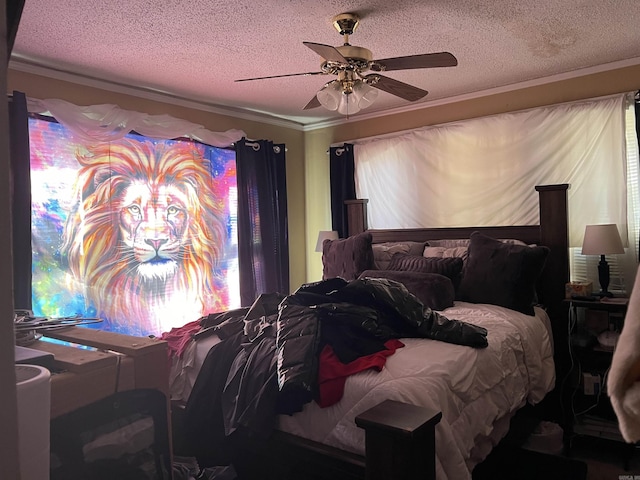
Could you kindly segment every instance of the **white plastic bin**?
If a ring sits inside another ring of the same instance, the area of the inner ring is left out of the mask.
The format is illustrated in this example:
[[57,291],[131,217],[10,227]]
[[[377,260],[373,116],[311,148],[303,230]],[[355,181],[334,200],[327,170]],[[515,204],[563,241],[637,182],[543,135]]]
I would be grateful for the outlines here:
[[16,378],[18,425],[20,466],[21,480],[48,480],[50,463],[50,371],[43,367],[34,365],[19,364],[15,366]]

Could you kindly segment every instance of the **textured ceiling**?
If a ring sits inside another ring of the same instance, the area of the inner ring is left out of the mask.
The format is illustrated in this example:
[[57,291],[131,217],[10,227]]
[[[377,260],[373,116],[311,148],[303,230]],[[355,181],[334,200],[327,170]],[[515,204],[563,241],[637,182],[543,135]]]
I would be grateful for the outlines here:
[[[344,41],[331,25],[332,16],[345,12],[357,12],[362,19],[349,43],[370,49],[375,59],[444,51],[452,52],[460,63],[455,67],[387,72],[385,75],[430,91],[420,104],[615,62],[640,63],[640,11],[637,0],[548,0],[526,1],[502,0],[367,0],[355,1],[271,0],[263,3],[252,0],[26,0],[10,64],[12,68],[42,67],[162,93],[202,103],[267,114],[305,124],[313,124],[341,116],[321,107],[303,112],[303,108],[331,76],[298,76],[247,82],[233,82],[240,78],[318,71],[322,59],[301,42],[305,41],[338,46]],[[380,91],[377,102],[362,114],[408,106],[409,102]]]

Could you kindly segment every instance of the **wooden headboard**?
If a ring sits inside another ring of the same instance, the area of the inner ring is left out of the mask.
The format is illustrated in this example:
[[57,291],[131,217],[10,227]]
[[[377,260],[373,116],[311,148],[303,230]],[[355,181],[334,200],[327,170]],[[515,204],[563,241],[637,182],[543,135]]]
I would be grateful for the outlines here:
[[349,236],[366,231],[372,233],[373,243],[404,241],[424,241],[440,239],[467,239],[475,230],[495,238],[508,238],[517,239],[530,244],[545,245],[551,249],[538,285],[539,302],[544,305],[551,320],[553,330],[556,371],[556,389],[570,368],[570,359],[568,345],[568,329],[567,324],[568,306],[563,300],[565,296],[565,286],[569,279],[569,261],[567,192],[569,184],[535,186],[539,196],[539,225],[514,226],[396,229],[386,229],[382,230],[368,229],[367,220],[367,199],[347,200],[346,205]]

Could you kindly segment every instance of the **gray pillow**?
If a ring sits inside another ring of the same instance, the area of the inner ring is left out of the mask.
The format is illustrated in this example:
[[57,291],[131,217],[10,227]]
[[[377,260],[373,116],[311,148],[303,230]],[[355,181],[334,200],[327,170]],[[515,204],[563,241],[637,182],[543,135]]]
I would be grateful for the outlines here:
[[423,305],[434,310],[441,310],[453,306],[455,295],[454,286],[450,279],[446,276],[434,273],[382,270],[366,270],[361,274],[359,278],[384,278],[402,283],[407,289],[412,294],[420,300]]
[[529,246],[503,242],[475,231],[470,237],[469,254],[459,287],[458,294],[458,300],[474,303],[482,303],[498,305],[530,315],[534,314],[533,306],[536,299],[536,283],[543,269],[550,249],[543,246]]
[[323,244],[323,280],[340,277],[348,281],[356,279],[364,271],[373,268],[372,237],[370,233],[364,232],[344,239],[330,240],[325,240]]
[[387,270],[406,271],[428,273],[434,273],[446,276],[451,280],[456,290],[460,281],[463,264],[462,258],[458,257],[449,257],[445,258],[433,257],[427,257],[398,253],[393,256]]
[[402,242],[385,242],[372,245],[375,269],[386,270],[394,254],[399,253],[403,253],[413,255],[423,255],[425,246],[425,242],[404,241]]

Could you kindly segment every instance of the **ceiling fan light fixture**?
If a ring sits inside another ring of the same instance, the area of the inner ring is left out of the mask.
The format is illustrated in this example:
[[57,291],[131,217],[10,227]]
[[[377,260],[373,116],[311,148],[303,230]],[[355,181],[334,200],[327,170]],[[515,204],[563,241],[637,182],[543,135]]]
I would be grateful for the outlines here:
[[340,82],[336,80],[327,83],[321,90],[317,92],[316,96],[321,105],[329,110],[334,111],[338,109],[341,101],[342,93],[342,88]]
[[379,92],[376,88],[374,88],[363,81],[357,81],[353,87],[353,94],[357,102],[357,104],[360,109],[364,109],[368,107],[374,103],[378,96]]
[[338,113],[348,116],[359,112],[361,107],[358,104],[358,100],[355,94],[351,92],[350,93],[342,92],[340,103],[338,107]]

